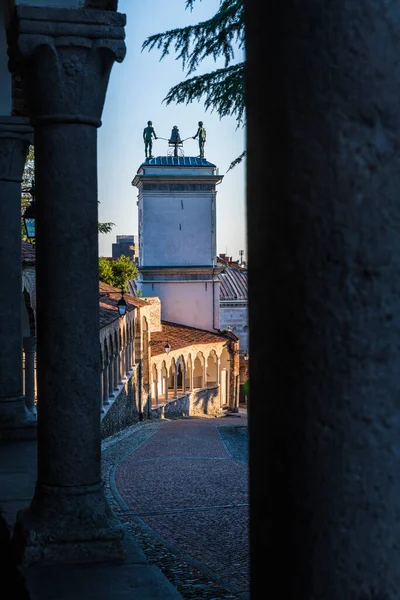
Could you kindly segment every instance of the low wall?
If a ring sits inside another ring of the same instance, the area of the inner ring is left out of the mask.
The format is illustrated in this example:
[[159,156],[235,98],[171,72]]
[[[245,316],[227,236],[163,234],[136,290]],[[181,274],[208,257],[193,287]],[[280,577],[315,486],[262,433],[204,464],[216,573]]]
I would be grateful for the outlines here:
[[136,371],[134,371],[130,378],[123,385],[116,398],[108,408],[106,413],[103,417],[101,423],[101,437],[104,439],[118,432],[140,420],[139,399]]
[[198,416],[218,414],[220,410],[220,386],[192,391],[180,397],[172,399],[157,407],[150,408],[151,398],[143,387],[140,395],[138,380],[138,369],[136,368],[131,376],[122,386],[115,400],[107,407],[107,411],[102,418],[101,425],[101,437],[104,439],[121,431],[127,427],[142,420],[165,418],[176,418],[188,416]]
[[169,400],[165,403],[157,407],[153,407],[151,411],[153,418],[177,418],[187,416],[202,416],[206,414],[218,414],[221,408],[220,399],[220,389],[217,385],[216,387],[192,391],[183,396]]

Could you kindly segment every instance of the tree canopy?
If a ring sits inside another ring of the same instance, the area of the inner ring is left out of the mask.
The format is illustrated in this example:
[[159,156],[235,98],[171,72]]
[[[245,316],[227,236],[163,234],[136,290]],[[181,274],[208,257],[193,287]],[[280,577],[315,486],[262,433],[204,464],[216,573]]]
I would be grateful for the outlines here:
[[115,287],[123,291],[127,291],[128,283],[131,279],[136,279],[138,275],[138,270],[132,259],[122,254],[117,260],[110,260],[105,257],[99,257],[99,280]]
[[[234,44],[239,49],[244,49],[244,0],[220,0],[220,7],[213,17],[197,24],[171,30],[149,36],[142,44],[142,51],[146,48],[149,52],[155,48],[161,51],[160,61],[169,54],[172,48],[182,62],[182,67],[187,77],[195,72],[204,59],[210,57],[216,61],[221,56],[224,60],[224,67],[205,74],[189,77],[171,88],[164,99],[167,105],[172,102],[186,104],[204,98],[205,109],[215,110],[220,118],[227,116],[235,116],[238,127],[245,125],[244,62],[234,63]],[[245,157],[246,150],[232,162],[229,168],[232,168]],[[184,8],[192,10],[196,0],[186,0]]]

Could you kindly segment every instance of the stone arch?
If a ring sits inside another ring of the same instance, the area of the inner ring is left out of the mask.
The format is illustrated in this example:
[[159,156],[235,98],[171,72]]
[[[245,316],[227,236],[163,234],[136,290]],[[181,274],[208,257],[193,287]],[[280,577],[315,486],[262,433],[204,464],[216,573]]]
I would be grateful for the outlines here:
[[186,366],[184,356],[180,355],[176,362],[176,372],[177,392],[178,396],[186,393]]
[[186,376],[187,390],[193,390],[193,362],[191,353],[189,353],[186,363]]
[[109,378],[109,397],[114,395],[114,363],[115,357],[114,359],[115,352],[113,340],[113,335],[110,333],[108,337],[108,349],[109,351],[108,355],[109,361],[108,360]]
[[176,362],[174,358],[172,358],[168,372],[168,396],[171,397],[176,397]]
[[147,318],[144,315],[142,318],[142,344],[143,364],[143,368],[142,372],[143,376],[143,383],[145,387],[146,391],[148,391],[149,385],[150,370],[149,357],[149,330]]
[[161,395],[163,400],[166,401],[168,400],[168,371],[167,366],[165,360],[162,362],[161,371]]
[[231,358],[229,353],[226,347],[224,347],[220,356],[219,376],[220,378],[220,396],[221,406],[227,405],[229,404],[230,386],[230,370]]
[[114,367],[113,378],[114,390],[118,390],[118,386],[120,381],[119,366],[120,358],[119,360],[120,343],[119,334],[119,330],[114,330],[114,352],[113,369]]
[[152,364],[152,382],[151,386],[152,396],[152,406],[158,406],[158,397],[159,387],[158,389],[159,384],[158,371],[156,364]]
[[203,353],[200,350],[196,355],[193,365],[193,388],[204,388],[204,373],[205,361]]
[[213,387],[217,386],[219,382],[218,369],[218,359],[216,351],[212,349],[209,354],[207,358],[206,369],[206,383],[207,387]]

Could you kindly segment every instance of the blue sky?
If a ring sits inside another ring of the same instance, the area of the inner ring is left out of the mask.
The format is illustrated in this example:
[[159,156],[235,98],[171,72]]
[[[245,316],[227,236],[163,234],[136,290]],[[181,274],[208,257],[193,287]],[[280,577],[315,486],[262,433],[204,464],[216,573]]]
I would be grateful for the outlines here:
[[[205,20],[213,15],[219,7],[219,0],[209,0],[197,1],[192,12],[185,10],[185,0],[153,0],[149,3],[136,0],[119,0],[119,11],[127,16],[126,35],[127,55],[121,64],[115,63],[112,71],[102,118],[103,125],[98,131],[99,220],[115,222],[115,226],[110,234],[99,236],[99,255],[111,257],[111,245],[115,240],[116,235],[137,234],[137,188],[132,187],[131,182],[140,165],[144,160],[143,129],[151,119],[158,137],[169,138],[173,125],[178,125],[182,140],[196,133],[198,120],[202,120],[207,131],[205,157],[219,167],[219,172],[226,175],[217,189],[217,253],[226,252],[235,259],[239,258],[239,250],[243,249],[246,257],[245,161],[227,173],[231,161],[243,151],[245,146],[245,132],[243,128],[237,129],[234,117],[226,117],[220,120],[217,114],[205,110],[203,103],[194,102],[188,105],[166,105],[162,102],[169,89],[185,77],[181,64],[172,53],[160,62],[160,52],[156,50],[141,52],[142,42],[150,35]],[[198,156],[198,140],[189,140],[184,144],[185,156]],[[157,139],[153,144],[153,155],[167,155],[167,142]],[[217,63],[211,60],[203,62],[196,74],[207,72],[223,65],[222,61]],[[235,62],[243,61],[243,53],[239,50],[235,55]]]

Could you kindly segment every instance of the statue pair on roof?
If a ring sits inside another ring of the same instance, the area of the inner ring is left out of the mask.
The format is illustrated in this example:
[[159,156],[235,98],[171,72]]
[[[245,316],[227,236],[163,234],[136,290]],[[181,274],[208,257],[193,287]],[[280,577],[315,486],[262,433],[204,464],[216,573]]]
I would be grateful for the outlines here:
[[[152,121],[148,121],[147,125],[144,129],[143,134],[143,138],[145,146],[145,157],[150,159],[153,158],[152,153],[152,146],[153,138],[158,139],[152,124]],[[198,138],[199,146],[200,158],[204,158],[204,150],[206,138],[206,131],[202,121],[198,121],[198,129],[196,133],[192,138],[193,139]],[[172,145],[178,146],[183,144],[180,136],[178,127],[175,125],[172,130],[170,139],[167,141]]]

